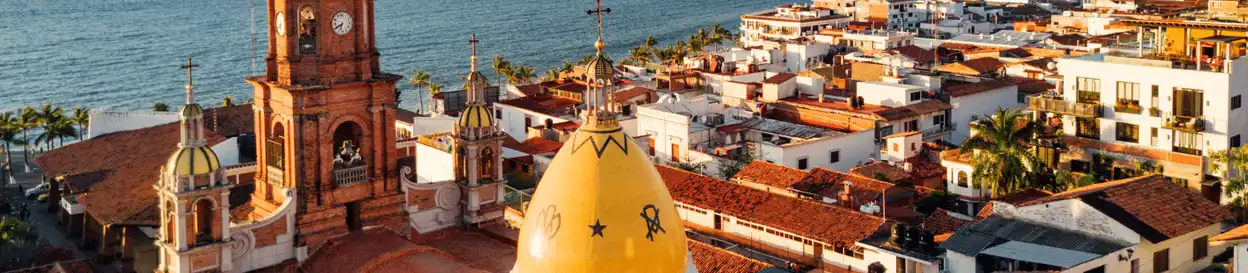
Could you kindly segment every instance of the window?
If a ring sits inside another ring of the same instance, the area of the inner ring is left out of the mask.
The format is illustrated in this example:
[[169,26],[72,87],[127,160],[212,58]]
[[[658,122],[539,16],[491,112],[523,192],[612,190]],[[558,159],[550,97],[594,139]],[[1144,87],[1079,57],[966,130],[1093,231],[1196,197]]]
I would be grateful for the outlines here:
[[938,126],[943,124],[945,116],[942,114],[938,114],[933,117],[933,121],[932,122],[933,124]]
[[1209,245],[1208,244],[1208,239],[1206,235],[1201,237],[1197,238],[1193,241],[1193,256],[1192,260],[1194,261],[1202,259],[1207,257]]
[[1083,103],[1099,103],[1100,97],[1099,89],[1100,83],[1100,79],[1077,77],[1076,81],[1077,101]]
[[1095,139],[1099,139],[1099,120],[1095,118],[1076,118],[1076,122],[1077,128],[1076,136],[1086,138]]
[[913,92],[908,96],[910,97],[909,99],[911,102],[920,100],[921,98],[921,92]]
[[894,148],[892,150],[895,152],[899,151],[899,145],[897,143],[893,143],[892,147]]
[[1155,146],[1157,146],[1158,130],[1159,129],[1155,127],[1151,127],[1153,128],[1150,128],[1150,145]]
[[1085,273],[1106,273],[1105,266],[1103,265],[1086,271],[1083,272]]
[[1242,95],[1236,95],[1231,98],[1231,110],[1234,110],[1241,107],[1242,105]]
[[524,123],[526,128],[528,128],[532,126],[532,117],[530,116],[525,116],[525,118]]
[[501,119],[502,115],[502,113],[501,108],[499,109],[495,109],[495,113],[494,118],[497,119]]
[[1119,81],[1117,84],[1117,95],[1115,103],[1115,111],[1133,113],[1139,114],[1141,110],[1138,92],[1139,87],[1139,83],[1125,82]]
[[1139,130],[1138,125],[1128,123],[1116,122],[1116,128],[1115,139],[1118,141],[1129,142],[1134,143],[1138,143],[1139,135]]
[[1173,109],[1175,115],[1189,117],[1198,117],[1203,116],[1203,91],[1201,90],[1181,88],[1174,88],[1174,100]]
[[808,158],[803,157],[798,159],[798,169],[802,169],[803,170],[807,169],[808,166],[807,165]]
[[957,176],[957,185],[961,187],[967,187],[969,186],[968,181],[968,176],[966,172],[964,171],[959,171],[958,175]]
[[1154,253],[1153,258],[1153,269],[1154,273],[1162,273],[1169,270],[1169,254],[1168,249],[1164,249]]
[[839,150],[833,150],[835,151],[831,151],[829,155],[829,163],[838,163],[840,159],[839,152]]
[[1139,260],[1137,259],[1131,261],[1130,269],[1130,273],[1140,273],[1139,268]]
[[1197,133],[1186,132],[1174,130],[1173,151],[1195,155],[1201,155],[1201,135]]
[[1237,148],[1241,146],[1241,142],[1240,135],[1235,135],[1230,138],[1230,148]]

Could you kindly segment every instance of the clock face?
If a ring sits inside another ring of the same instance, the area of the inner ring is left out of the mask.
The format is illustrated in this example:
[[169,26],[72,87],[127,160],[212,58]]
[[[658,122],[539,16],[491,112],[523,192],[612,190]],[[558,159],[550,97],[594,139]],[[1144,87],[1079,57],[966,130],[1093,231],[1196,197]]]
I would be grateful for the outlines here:
[[285,36],[286,28],[286,24],[284,14],[285,13],[279,12],[275,14],[275,20],[274,24],[276,31],[276,33],[280,36]]
[[352,18],[350,14],[344,11],[340,11],[335,13],[332,19],[332,30],[339,35],[344,35],[348,33],[352,30],[353,25]]

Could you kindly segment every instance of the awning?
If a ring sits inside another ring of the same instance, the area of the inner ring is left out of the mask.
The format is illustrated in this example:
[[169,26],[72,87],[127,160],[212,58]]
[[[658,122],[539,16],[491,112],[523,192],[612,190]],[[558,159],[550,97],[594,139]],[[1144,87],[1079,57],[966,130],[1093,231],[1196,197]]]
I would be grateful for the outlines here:
[[1016,241],[1011,241],[984,250],[979,254],[985,254],[1003,258],[1042,264],[1054,266],[1062,268],[1069,268],[1100,257],[1101,255],[1079,251],[1052,247]]

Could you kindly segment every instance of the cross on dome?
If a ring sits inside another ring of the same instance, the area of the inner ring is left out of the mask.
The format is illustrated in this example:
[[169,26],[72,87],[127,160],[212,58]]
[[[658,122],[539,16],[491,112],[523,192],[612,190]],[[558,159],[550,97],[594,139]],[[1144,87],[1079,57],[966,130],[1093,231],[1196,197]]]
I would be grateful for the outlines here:
[[186,91],[187,99],[186,104],[192,104],[194,100],[193,97],[193,91],[194,87],[193,82],[193,69],[198,67],[201,65],[193,63],[191,57],[188,57],[185,65],[181,66],[182,69],[186,69],[187,77],[187,83],[185,87]]

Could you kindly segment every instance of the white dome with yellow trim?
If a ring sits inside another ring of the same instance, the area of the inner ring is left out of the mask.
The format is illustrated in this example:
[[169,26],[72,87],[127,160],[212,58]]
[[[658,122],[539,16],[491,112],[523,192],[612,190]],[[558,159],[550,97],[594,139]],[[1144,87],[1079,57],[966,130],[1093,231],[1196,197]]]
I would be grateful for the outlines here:
[[524,273],[545,272],[684,272],[687,266],[687,246],[683,226],[667,188],[644,151],[629,138],[612,118],[599,122],[591,121],[577,130],[557,153],[540,182],[526,212],[519,239],[515,272]]
[[461,128],[479,128],[494,127],[494,120],[489,109],[482,105],[471,105],[461,112],[458,124]]
[[207,174],[215,171],[220,168],[220,163],[218,158],[211,148],[205,147],[186,147],[178,150],[170,157],[166,165],[166,169],[170,174],[182,176],[185,175],[192,175]]

